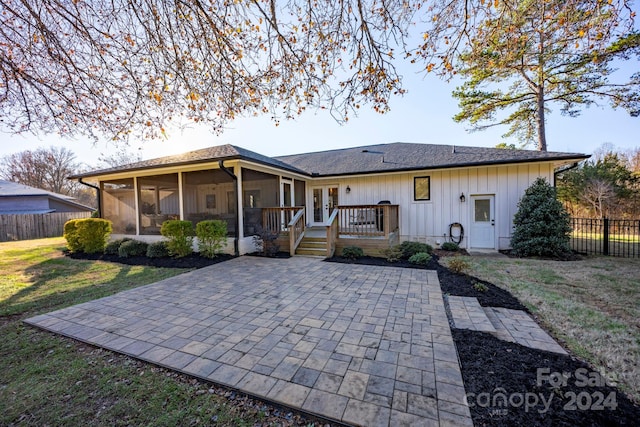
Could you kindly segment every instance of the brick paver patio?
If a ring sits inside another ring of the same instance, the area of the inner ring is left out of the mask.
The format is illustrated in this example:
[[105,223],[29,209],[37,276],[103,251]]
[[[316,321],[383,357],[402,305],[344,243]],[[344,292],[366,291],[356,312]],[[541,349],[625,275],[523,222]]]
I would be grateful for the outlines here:
[[438,425],[472,425],[468,407],[464,403],[465,391],[437,276],[435,271],[327,263],[313,258],[268,259],[252,257],[242,257],[111,296],[29,319],[29,324],[243,391],[249,394],[344,423],[369,426]]

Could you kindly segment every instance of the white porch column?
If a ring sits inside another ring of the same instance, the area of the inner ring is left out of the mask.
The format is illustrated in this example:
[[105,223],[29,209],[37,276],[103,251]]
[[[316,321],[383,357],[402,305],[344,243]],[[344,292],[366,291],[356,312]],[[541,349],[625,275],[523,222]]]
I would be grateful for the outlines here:
[[178,172],[178,181],[179,203],[179,210],[180,220],[184,220],[185,219],[184,214],[184,202],[183,181],[183,174],[182,172]]
[[238,163],[237,172],[235,167],[234,172],[237,178],[236,182],[237,184],[237,206],[236,206],[238,218],[238,230],[236,230],[237,235],[238,239],[242,239],[244,237],[243,222],[243,201],[242,186],[243,188],[242,179],[242,168]]
[[140,235],[140,203],[139,199],[138,182],[137,177],[133,176],[134,192],[135,207],[136,217],[136,235]]

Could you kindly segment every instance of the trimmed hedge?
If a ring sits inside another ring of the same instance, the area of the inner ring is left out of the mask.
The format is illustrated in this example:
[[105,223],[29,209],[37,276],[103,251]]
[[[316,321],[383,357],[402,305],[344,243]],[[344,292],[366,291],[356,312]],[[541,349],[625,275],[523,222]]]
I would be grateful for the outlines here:
[[145,256],[147,252],[148,247],[148,243],[142,241],[134,240],[129,240],[122,243],[118,249],[118,253],[119,257],[126,258],[136,256]]
[[413,264],[422,265],[427,265],[431,260],[431,255],[425,252],[420,252],[411,256],[408,261]]
[[348,246],[343,248],[342,252],[342,256],[346,258],[353,259],[355,260],[364,256],[364,252],[362,248],[355,246]]
[[104,252],[105,247],[112,230],[112,226],[111,221],[98,218],[86,218],[84,219],[78,219],[67,221],[64,227],[64,237],[67,242],[68,249],[73,252],[84,252],[89,254],[93,253]]
[[455,243],[451,242],[444,242],[441,247],[442,250],[449,251],[458,251],[459,249],[459,245]]
[[226,221],[220,220],[205,220],[196,224],[196,235],[198,239],[198,246],[201,256],[209,258],[214,258],[226,244],[227,232],[227,225]]
[[108,255],[118,255],[118,251],[122,243],[132,240],[131,238],[121,238],[123,239],[118,239],[111,241],[105,246],[104,253]]
[[402,259],[408,259],[412,256],[418,253],[432,253],[433,249],[429,244],[411,241],[403,241],[399,246],[399,248],[402,253]]
[[170,254],[165,241],[158,241],[149,244],[147,248],[146,256],[150,258],[161,258],[170,256]]
[[195,234],[194,231],[192,221],[174,220],[167,220],[162,223],[161,230],[162,235],[167,238],[166,244],[170,254],[177,257],[183,257],[189,255],[193,252],[193,238]]

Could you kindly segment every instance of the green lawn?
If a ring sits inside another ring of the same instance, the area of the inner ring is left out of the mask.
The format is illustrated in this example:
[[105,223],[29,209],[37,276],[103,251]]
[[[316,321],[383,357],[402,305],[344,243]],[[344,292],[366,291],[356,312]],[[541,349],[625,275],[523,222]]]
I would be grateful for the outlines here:
[[640,402],[640,304],[640,261],[613,257],[588,257],[579,261],[554,261],[527,259],[470,257],[469,261],[472,267],[469,273],[510,291],[525,304],[558,339],[574,354],[588,361],[608,377],[612,379],[637,402]]
[[180,274],[186,270],[128,266],[103,262],[74,260],[63,256],[64,240],[57,238],[20,242],[0,243],[0,338],[0,425],[168,425],[205,425],[248,426],[264,423],[265,414],[251,405],[234,404],[204,383],[127,357],[86,345],[24,325],[21,320],[28,317],[97,298]]

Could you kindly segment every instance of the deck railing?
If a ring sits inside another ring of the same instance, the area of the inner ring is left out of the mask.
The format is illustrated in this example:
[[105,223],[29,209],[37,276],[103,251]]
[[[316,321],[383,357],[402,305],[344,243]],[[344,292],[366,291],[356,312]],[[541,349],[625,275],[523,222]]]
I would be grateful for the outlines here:
[[304,235],[305,227],[305,208],[300,208],[294,215],[291,220],[288,224],[289,236],[289,241],[290,255],[293,256]]
[[271,232],[276,233],[288,232],[290,222],[299,210],[304,210],[304,207],[300,206],[294,207],[266,207],[262,209],[263,228]]
[[390,234],[398,230],[399,224],[399,205],[350,205],[338,206],[339,230],[339,235],[357,236],[365,238],[378,237],[383,237],[388,238]]

